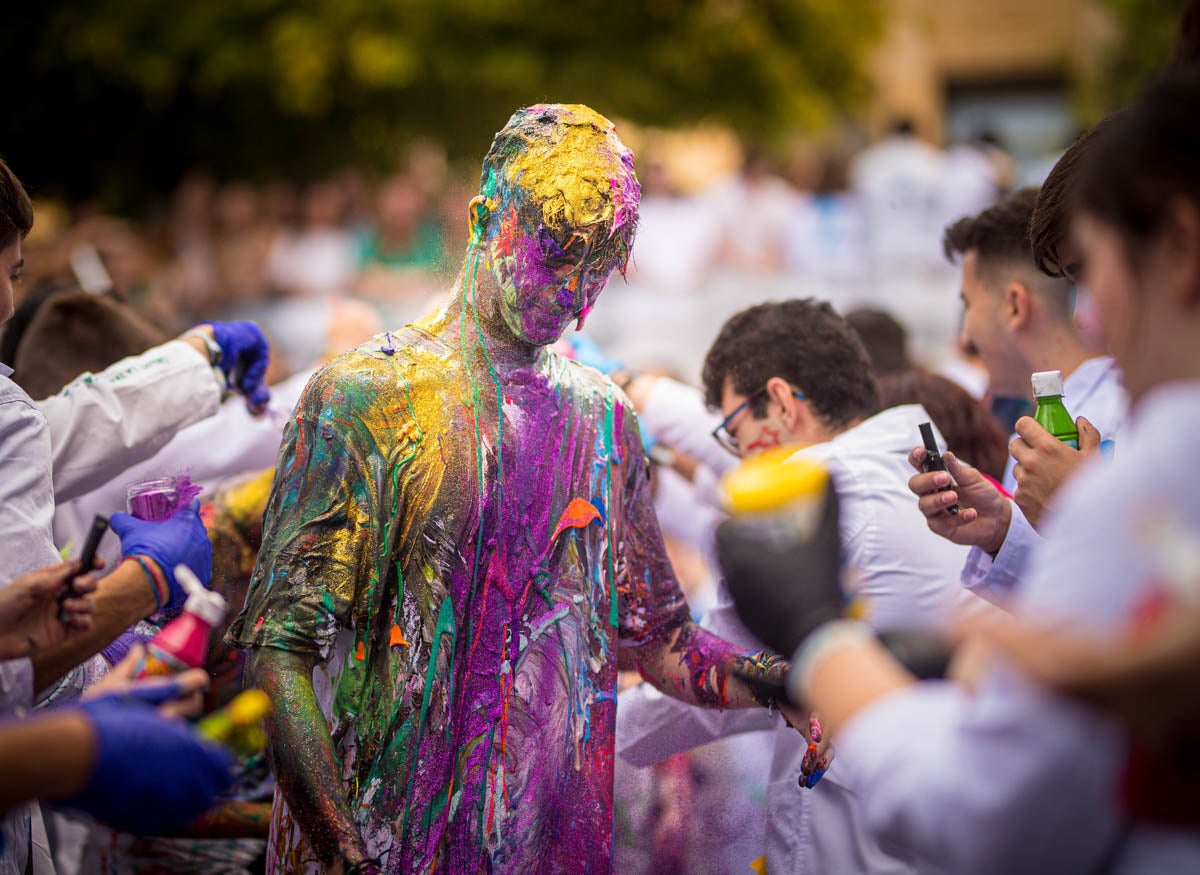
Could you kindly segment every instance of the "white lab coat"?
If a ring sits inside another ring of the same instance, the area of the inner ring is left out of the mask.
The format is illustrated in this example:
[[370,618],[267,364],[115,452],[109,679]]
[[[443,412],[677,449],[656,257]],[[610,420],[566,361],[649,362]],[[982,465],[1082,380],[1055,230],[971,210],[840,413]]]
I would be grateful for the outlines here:
[[100,486],[130,466],[154,454],[171,439],[176,430],[215,413],[223,390],[207,360],[187,343],[172,341],[140,355],[122,360],[99,374],[84,373],[55,396],[35,402],[6,376],[0,376],[0,585],[59,559],[50,530],[55,502],[69,500]]
[[[1128,414],[1128,399],[1122,384],[1120,371],[1112,357],[1106,356],[1087,360],[1064,379],[1064,402],[1073,417],[1084,416],[1096,427],[1104,439],[1116,439],[1125,425]],[[961,574],[961,582],[964,587],[982,597],[999,604],[1006,604],[1024,572],[1030,553],[1041,539],[1018,507],[1013,502],[1011,524],[1004,543],[994,559],[978,547],[971,548]],[[1003,483],[1008,492],[1015,492],[1017,485],[1014,475],[1015,459],[1009,456]]]
[[[953,607],[977,601],[955,585],[967,549],[934,536],[925,526],[906,484],[912,472],[906,457],[920,439],[918,425],[930,418],[920,405],[906,405],[884,411],[825,443],[806,448],[799,455],[823,460],[833,476],[840,500],[840,530],[848,561],[857,570],[871,621],[877,628],[926,627],[938,623]],[[796,783],[807,744],[777,716],[762,710],[713,711],[686,706],[643,685],[620,694],[615,745],[620,756],[637,765],[648,765],[676,753],[716,739],[743,732],[773,730],[774,757],[768,789],[767,860],[771,875],[798,873],[880,873],[924,871],[912,857],[882,847],[865,834],[858,816],[856,795],[840,779],[844,754],[840,751],[822,782],[811,791],[802,791]],[[763,648],[740,624],[723,586],[719,606],[705,617],[703,625],[723,637],[753,649]]]
[[[0,375],[0,585],[60,559],[50,531],[56,495],[67,499],[84,493],[161,448],[176,430],[215,412],[223,389],[206,358],[186,343],[173,341],[122,361],[99,374],[83,374],[55,396],[36,403],[8,377],[9,371]],[[43,821],[35,804],[7,813],[2,826],[9,841],[0,857],[0,875],[24,873],[28,861],[35,875],[54,872]],[[27,659],[15,665],[29,666]]]
[[[186,472],[193,481],[211,491],[229,477],[274,466],[284,426],[312,373],[305,371],[271,387],[272,395],[268,415],[254,416],[249,413],[242,398],[228,398],[212,416],[188,426],[171,435],[169,441],[150,457],[129,467],[97,488],[73,500],[56,505],[53,525],[56,544],[78,543],[85,535],[95,514],[106,514],[125,509],[127,485],[150,478],[171,476]],[[117,546],[115,539],[109,539],[101,556],[110,559]]]
[[873,265],[878,275],[894,269],[907,270],[941,263],[940,241],[943,228],[943,178],[945,166],[945,154],[913,136],[897,135],[887,138],[859,153],[850,169],[851,184],[865,216],[868,247]]
[[[1116,864],[1106,872],[1167,874],[1200,872],[1200,839],[1195,832],[1139,826],[1122,842],[1123,819],[1117,786],[1126,751],[1125,736],[1117,725],[1099,713],[1045,692],[1011,670],[999,669],[972,695],[947,683],[923,683],[889,694],[856,715],[838,736],[839,761],[846,763],[845,781],[858,790],[869,827],[879,837],[938,859],[948,871],[969,875],[993,873],[1093,873],[1106,853],[1117,852]],[[1114,460],[1092,463],[1066,486],[1046,521],[1044,541],[1032,559],[1031,573],[1017,595],[1019,613],[1043,623],[1067,622],[1116,636],[1130,627],[1138,606],[1159,575],[1156,550],[1139,540],[1137,523],[1150,511],[1166,513],[1190,529],[1200,533],[1200,460],[1194,450],[1194,436],[1200,429],[1200,381],[1160,387],[1143,400]]]

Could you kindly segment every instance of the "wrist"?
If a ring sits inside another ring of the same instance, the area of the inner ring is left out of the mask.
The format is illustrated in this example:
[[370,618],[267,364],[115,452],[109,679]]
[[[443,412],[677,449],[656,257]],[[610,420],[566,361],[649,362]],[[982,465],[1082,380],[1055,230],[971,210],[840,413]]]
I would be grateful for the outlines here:
[[1005,499],[1001,504],[1001,508],[993,536],[987,543],[979,546],[994,559],[1002,547],[1006,538],[1011,524],[1012,510],[1012,503]]
[[147,614],[160,612],[169,601],[171,593],[169,582],[160,565],[152,558],[145,554],[132,554],[125,557],[124,561],[132,563],[138,567],[148,584],[149,590],[154,599],[155,609]]
[[180,338],[186,342],[205,356],[211,366],[215,366],[221,361],[222,353],[220,346],[216,342],[213,330],[210,325],[200,325],[187,330]]
[[225,374],[220,365],[223,355],[221,348],[216,341],[211,325],[201,325],[188,330],[179,339],[188,344],[206,359],[223,392],[228,389],[228,382]]
[[875,639],[869,626],[859,620],[847,619],[836,619],[824,623],[807,636],[797,648],[791,660],[792,666],[787,678],[788,692],[794,702],[804,702],[813,675],[821,663],[834,652],[849,647],[859,647]]

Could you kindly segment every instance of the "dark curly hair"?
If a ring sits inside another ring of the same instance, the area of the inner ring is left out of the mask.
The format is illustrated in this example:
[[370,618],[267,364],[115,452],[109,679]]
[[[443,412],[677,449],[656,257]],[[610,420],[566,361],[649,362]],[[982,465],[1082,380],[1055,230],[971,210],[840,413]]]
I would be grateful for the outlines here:
[[[738,394],[749,397],[760,391],[771,377],[780,377],[802,391],[822,420],[836,428],[878,412],[878,395],[866,351],[852,327],[827,303],[809,299],[762,303],[733,315],[724,325],[705,358],[702,376],[708,405],[719,408],[726,377]],[[768,399],[760,396],[750,406],[756,418],[764,415]]]

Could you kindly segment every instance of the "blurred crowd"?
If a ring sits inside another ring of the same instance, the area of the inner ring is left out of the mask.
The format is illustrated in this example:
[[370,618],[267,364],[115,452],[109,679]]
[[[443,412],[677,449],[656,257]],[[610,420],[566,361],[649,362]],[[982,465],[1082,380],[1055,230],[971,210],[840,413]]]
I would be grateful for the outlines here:
[[[954,358],[955,314],[941,304],[954,291],[955,277],[938,244],[942,228],[954,218],[981,210],[1014,185],[1018,169],[995,137],[985,134],[942,151],[916,136],[910,123],[901,119],[881,140],[853,155],[831,152],[814,160],[775,163],[761,150],[746,148],[738,169],[686,188],[668,154],[650,150],[638,158],[643,194],[639,232],[626,281],[615,280],[588,330],[602,344],[638,365],[659,364],[696,379],[701,351],[716,326],[739,308],[765,300],[813,294],[844,310],[863,305],[889,310],[910,330],[917,355],[933,364]],[[24,294],[75,283],[92,292],[111,291],[168,335],[200,321],[232,318],[257,320],[273,343],[273,380],[306,368],[332,348],[326,329],[331,320],[352,325],[348,341],[420,316],[454,279],[467,234],[463,211],[476,180],[452,174],[435,150],[414,150],[397,173],[380,177],[349,169],[310,183],[219,181],[201,170],[186,174],[163,207],[137,219],[111,217],[92,204],[39,208],[39,219],[27,248]],[[679,327],[667,338],[655,329],[664,314]]]

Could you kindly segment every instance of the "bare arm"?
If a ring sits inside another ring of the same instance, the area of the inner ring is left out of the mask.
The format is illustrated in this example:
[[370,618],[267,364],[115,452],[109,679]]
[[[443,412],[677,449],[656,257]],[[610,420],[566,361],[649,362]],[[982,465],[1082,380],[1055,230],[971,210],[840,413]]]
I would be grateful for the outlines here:
[[315,696],[312,685],[313,657],[269,647],[260,647],[252,651],[247,662],[247,686],[258,686],[272,699],[273,711],[267,725],[272,766],[289,807],[323,862],[334,872],[370,859],[346,800],[331,737]]
[[[96,591],[91,597],[94,603],[91,628],[86,632],[68,639],[58,646],[34,653],[31,658],[34,671],[34,689],[37,694],[49,687],[74,667],[98,652],[114,640],[124,630],[156,610],[156,601],[153,588],[159,584],[149,579],[137,562],[125,561],[110,574],[100,580]],[[170,595],[159,590],[160,604]]]
[[35,798],[64,798],[79,792],[91,775],[95,753],[95,737],[85,718],[76,712],[53,714],[8,724],[0,728],[0,772],[5,778],[0,784],[0,812],[9,810],[16,805]]

